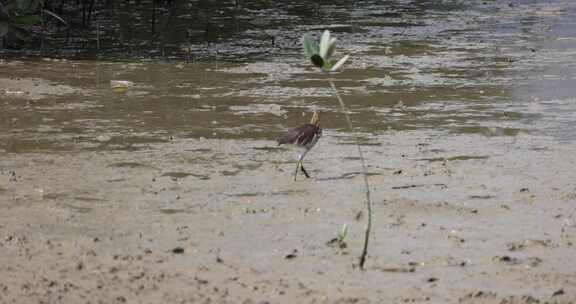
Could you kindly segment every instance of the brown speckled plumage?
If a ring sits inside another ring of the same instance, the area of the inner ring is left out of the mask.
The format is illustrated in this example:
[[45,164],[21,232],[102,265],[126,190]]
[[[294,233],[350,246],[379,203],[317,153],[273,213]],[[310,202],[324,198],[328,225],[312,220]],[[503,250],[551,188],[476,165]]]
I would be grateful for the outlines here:
[[292,144],[304,147],[306,147],[312,143],[314,139],[318,134],[321,130],[319,126],[317,126],[310,124],[306,124],[295,128],[291,129],[277,139],[279,145],[284,144]]
[[302,162],[305,156],[314,146],[322,135],[322,130],[319,124],[319,114],[315,111],[310,122],[310,123],[294,128],[289,130],[278,138],[277,141],[279,145],[286,144],[293,144],[297,146],[305,149],[305,151],[300,155],[297,166],[295,176],[295,180],[299,169],[302,171],[308,179],[309,176],[302,164]]

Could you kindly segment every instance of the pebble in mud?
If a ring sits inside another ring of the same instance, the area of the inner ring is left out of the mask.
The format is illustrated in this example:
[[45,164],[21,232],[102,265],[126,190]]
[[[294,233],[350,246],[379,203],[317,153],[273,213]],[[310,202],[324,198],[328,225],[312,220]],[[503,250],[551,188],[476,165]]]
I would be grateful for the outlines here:
[[297,257],[298,250],[296,249],[294,249],[291,253],[286,255],[285,258],[285,259],[289,260],[294,259]]
[[171,252],[175,254],[183,254],[185,252],[184,248],[180,247],[176,247],[172,249]]
[[540,265],[543,261],[541,258],[537,257],[520,258],[508,256],[496,256],[492,258],[495,261],[507,264],[508,265],[523,265],[528,268],[532,268]]
[[520,261],[518,259],[513,257],[507,256],[496,256],[492,258],[494,261],[503,262],[509,264],[516,264]]
[[554,292],[552,295],[553,297],[558,296],[565,294],[564,289],[559,289],[555,291]]
[[[540,299],[528,294],[525,294],[506,296],[501,295],[495,292],[479,291],[474,291],[476,292],[471,292],[466,295],[458,300],[458,303],[513,303],[524,304],[547,303],[559,303],[555,301],[551,302]],[[573,303],[571,302],[558,302],[561,303]],[[474,302],[470,302],[471,299]]]

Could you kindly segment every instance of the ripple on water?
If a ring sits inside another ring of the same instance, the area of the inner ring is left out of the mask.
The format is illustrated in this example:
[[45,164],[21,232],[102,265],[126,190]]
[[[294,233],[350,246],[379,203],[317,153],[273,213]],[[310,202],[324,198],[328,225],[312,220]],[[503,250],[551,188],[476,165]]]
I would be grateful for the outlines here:
[[275,104],[249,104],[251,105],[237,106],[230,106],[229,108],[235,115],[258,114],[268,113],[277,116],[283,116],[288,112],[281,105]]

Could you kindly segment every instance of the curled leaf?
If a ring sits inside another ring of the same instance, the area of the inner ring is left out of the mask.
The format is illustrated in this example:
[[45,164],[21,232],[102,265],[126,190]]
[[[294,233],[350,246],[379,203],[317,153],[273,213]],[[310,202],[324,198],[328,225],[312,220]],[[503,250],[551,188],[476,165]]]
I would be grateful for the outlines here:
[[305,52],[306,56],[309,58],[318,53],[317,48],[317,47],[309,35],[309,34],[305,33],[303,37],[303,45]]
[[321,57],[325,60],[329,58],[326,56],[328,52],[328,50],[330,46],[330,32],[327,30],[325,30],[322,35],[320,41],[320,48],[319,52]]
[[327,60],[330,58],[331,58],[334,53],[335,52],[337,39],[335,38],[331,38],[329,44],[328,49],[326,54],[323,58]]
[[343,64],[348,60],[349,56],[346,56],[335,63],[329,59],[334,55],[336,50],[337,40],[336,38],[331,37],[330,31],[326,30],[321,35],[319,44],[312,40],[309,34],[304,34],[302,41],[306,55],[316,67],[320,68],[325,71],[332,72],[336,71],[342,68]]
[[347,55],[342,58],[335,64],[330,68],[330,72],[334,72],[339,70],[348,59],[349,57],[349,55]]

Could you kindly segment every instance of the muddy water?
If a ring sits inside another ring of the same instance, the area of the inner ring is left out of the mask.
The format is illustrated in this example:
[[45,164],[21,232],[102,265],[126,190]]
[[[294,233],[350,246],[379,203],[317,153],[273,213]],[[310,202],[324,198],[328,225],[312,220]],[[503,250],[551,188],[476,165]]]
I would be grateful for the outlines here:
[[[413,302],[454,303],[531,303],[536,300],[572,302],[576,299],[573,254],[576,232],[574,215],[576,147],[574,140],[576,9],[570,1],[538,3],[527,1],[424,8],[410,4],[396,6],[392,12],[382,10],[382,4],[366,3],[360,8],[329,6],[323,24],[299,26],[281,39],[273,52],[256,60],[222,61],[217,58],[187,63],[176,60],[123,62],[40,60],[4,60],[0,66],[0,190],[2,263],[0,288],[3,298],[64,299],[71,303],[92,294],[109,301],[157,299],[161,302],[205,301],[294,303],[294,298],[306,302],[352,303]],[[315,32],[329,25],[342,43],[336,56],[353,55],[344,72],[332,76],[349,106],[355,129],[350,135],[324,77],[303,61],[296,39],[305,31]],[[294,153],[276,146],[275,137],[285,129],[306,121],[313,110],[321,111],[324,136],[306,160],[312,179],[292,182]],[[361,175],[351,135],[359,136],[366,155],[375,205],[375,226],[367,273],[355,269],[363,228]],[[345,223],[351,226],[346,249],[327,245]],[[133,84],[125,93],[111,90],[110,80],[130,80]],[[233,52],[227,43],[220,50]]]
[[[374,7],[374,12],[358,7],[358,19],[338,20],[338,6],[326,10],[335,15],[329,24],[339,24],[332,29],[341,41],[339,55],[352,54],[352,60],[344,73],[333,76],[351,108],[358,131],[379,135],[391,130],[428,129],[443,132],[514,136],[519,133],[536,131],[547,133],[555,128],[563,136],[556,114],[570,112],[570,100],[563,106],[549,100],[568,100],[572,95],[574,33],[571,7],[561,2],[556,4],[476,5],[455,8],[433,7],[421,12],[418,7],[396,8],[398,16],[384,17],[377,15],[384,7]],[[329,130],[340,131],[344,127],[342,118],[322,76],[309,67],[297,48],[298,38],[293,33],[286,45],[279,44],[269,56],[256,62],[228,63],[216,60],[186,64],[177,61],[121,63],[90,61],[7,61],[2,66],[2,121],[4,149],[10,151],[137,147],[147,142],[163,142],[175,137],[238,138],[272,139],[287,126],[302,121],[302,115],[315,109],[325,112],[322,124]],[[110,89],[110,80],[129,80],[136,84],[127,93],[116,93]],[[304,33],[308,27],[303,26],[290,32]],[[543,124],[535,128],[535,120]]]

